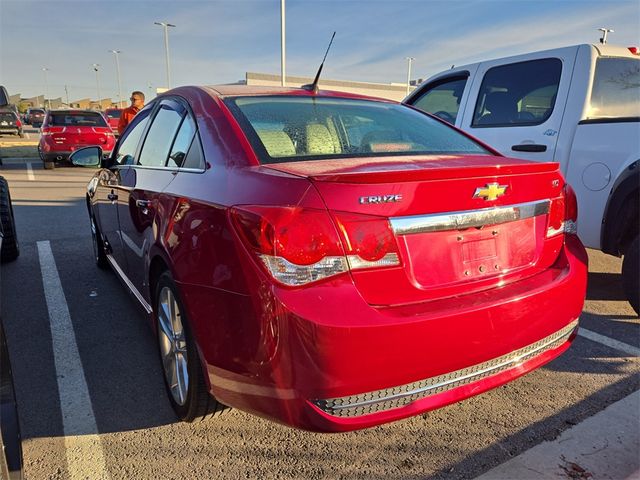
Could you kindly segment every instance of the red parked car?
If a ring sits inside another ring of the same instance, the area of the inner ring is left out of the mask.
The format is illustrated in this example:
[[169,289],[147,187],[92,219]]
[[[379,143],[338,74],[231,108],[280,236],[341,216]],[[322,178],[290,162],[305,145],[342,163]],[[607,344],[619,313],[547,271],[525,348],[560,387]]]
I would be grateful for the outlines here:
[[39,155],[47,167],[54,163],[67,160],[71,152],[88,145],[95,145],[100,146],[105,154],[110,154],[115,144],[115,138],[111,129],[107,124],[105,119],[100,113],[87,110],[52,110],[47,113],[41,129],[41,135],[38,147]]
[[108,123],[115,135],[118,136],[118,125],[122,111],[122,109],[116,108],[110,108],[105,110],[105,114]]
[[576,333],[586,291],[587,257],[576,235],[576,202],[571,188],[565,184],[557,165],[507,158],[435,117],[396,103],[342,93],[238,86],[176,88],[156,98],[135,116],[108,160],[97,147],[73,153],[74,164],[102,167],[88,184],[87,199],[97,265],[112,267],[148,314],[155,329],[169,398],[179,418],[189,421],[221,409],[219,402],[296,427],[317,431],[344,431],[369,427],[441,407],[503,384],[554,359],[568,348]]

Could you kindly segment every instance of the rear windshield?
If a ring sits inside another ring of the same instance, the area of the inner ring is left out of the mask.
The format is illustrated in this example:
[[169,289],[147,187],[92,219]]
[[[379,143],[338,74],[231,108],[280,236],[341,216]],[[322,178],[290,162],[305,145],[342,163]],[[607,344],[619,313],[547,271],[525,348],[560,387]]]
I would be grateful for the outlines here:
[[33,115],[41,115],[45,113],[44,110],[38,109],[34,109],[29,111],[29,113]]
[[48,126],[85,126],[106,127],[107,125],[104,118],[101,114],[92,112],[83,112],[79,113],[53,113],[49,115]]
[[243,128],[262,163],[268,163],[341,158],[430,154],[491,154],[486,149],[452,128],[422,113],[403,105],[372,101],[340,98],[279,96],[262,96],[258,97],[239,97],[228,99],[227,103]]
[[121,111],[119,110],[108,110],[105,112],[108,118],[110,118],[119,119],[121,115]]
[[14,122],[16,118],[15,114],[8,112],[0,112],[0,121],[7,122]]
[[610,57],[604,57],[597,60],[590,103],[587,118],[592,119],[597,118],[620,117],[640,117],[640,60]]

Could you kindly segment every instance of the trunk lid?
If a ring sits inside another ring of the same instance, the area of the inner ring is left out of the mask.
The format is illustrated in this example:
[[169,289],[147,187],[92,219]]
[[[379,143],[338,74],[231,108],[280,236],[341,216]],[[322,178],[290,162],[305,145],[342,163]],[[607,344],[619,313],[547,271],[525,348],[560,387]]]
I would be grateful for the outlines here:
[[58,145],[63,145],[71,147],[77,147],[89,145],[103,145],[107,143],[107,136],[112,134],[110,127],[71,126],[66,126],[62,127],[50,127],[49,131],[52,137],[53,142]]
[[372,305],[398,305],[460,295],[500,286],[537,273],[552,266],[562,246],[562,235],[547,236],[549,211],[553,202],[561,198],[564,184],[557,163],[540,163],[495,156],[480,155],[476,156],[402,157],[365,158],[330,161],[313,161],[272,164],[264,167],[308,178],[320,193],[338,228],[345,213],[387,218],[398,246],[399,266],[379,268],[352,269],[352,277],[363,298]]

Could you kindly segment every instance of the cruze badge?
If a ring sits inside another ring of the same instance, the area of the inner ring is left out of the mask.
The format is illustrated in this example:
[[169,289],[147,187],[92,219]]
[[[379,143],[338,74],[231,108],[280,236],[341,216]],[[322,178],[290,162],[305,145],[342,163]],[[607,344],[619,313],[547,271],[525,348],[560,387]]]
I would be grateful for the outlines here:
[[402,194],[389,194],[387,195],[381,195],[363,196],[359,198],[359,204],[378,204],[399,202],[402,201]]
[[482,198],[487,201],[494,200],[503,195],[504,195],[508,185],[499,185],[497,182],[487,184],[483,187],[476,188],[473,198]]

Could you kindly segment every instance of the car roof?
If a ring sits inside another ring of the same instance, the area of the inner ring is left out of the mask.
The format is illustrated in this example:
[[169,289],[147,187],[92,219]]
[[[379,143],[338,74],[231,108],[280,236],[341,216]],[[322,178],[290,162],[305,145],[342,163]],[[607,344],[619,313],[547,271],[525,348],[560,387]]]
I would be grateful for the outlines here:
[[58,110],[49,110],[49,113],[54,114],[68,114],[89,113],[96,113],[98,114],[102,112],[100,112],[93,110],[85,109],[87,110],[73,109],[60,109]]
[[358,99],[379,101],[391,103],[398,103],[391,100],[370,96],[339,91],[327,90],[320,90],[316,93],[301,88],[246,85],[235,84],[233,85],[214,85],[201,87],[206,90],[213,96],[222,97],[249,96],[307,96]]

